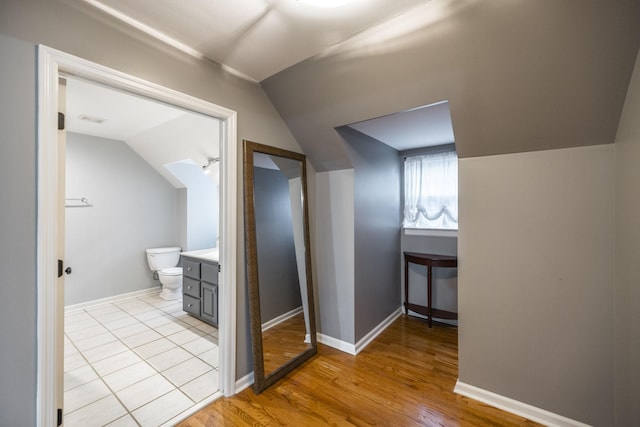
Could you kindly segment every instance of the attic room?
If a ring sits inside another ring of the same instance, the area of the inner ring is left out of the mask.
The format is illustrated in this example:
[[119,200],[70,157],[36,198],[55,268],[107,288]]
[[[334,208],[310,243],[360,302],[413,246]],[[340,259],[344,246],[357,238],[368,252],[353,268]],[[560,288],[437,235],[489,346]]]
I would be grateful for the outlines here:
[[[297,0],[245,0],[239,8],[217,5],[233,28],[233,12],[251,11],[255,34],[240,25],[226,34],[207,22],[212,16],[197,12],[209,2],[199,1],[190,13],[225,55],[195,55],[202,44],[189,53],[95,5],[104,5],[135,17],[125,1],[0,0],[0,34],[3,142],[0,147],[0,178],[4,185],[0,220],[1,264],[5,273],[0,300],[0,361],[0,425],[55,426],[46,404],[52,371],[43,370],[42,246],[42,187],[40,95],[43,46],[238,113],[235,139],[226,142],[240,151],[244,139],[306,155],[315,314],[319,339],[354,355],[385,320],[401,312],[402,292],[401,205],[385,203],[389,195],[371,190],[384,174],[401,167],[398,151],[348,126],[447,101],[458,160],[459,225],[456,237],[439,248],[457,253],[458,385],[472,398],[515,413],[536,415],[548,425],[640,426],[637,404],[640,393],[640,274],[634,266],[640,251],[640,197],[638,193],[640,150],[640,2],[633,0],[502,1],[452,0],[357,0],[338,18],[326,11],[305,12],[317,32],[348,21],[356,7],[365,6],[368,25],[332,33],[310,54],[302,55],[301,26],[290,11],[302,6]],[[228,207],[233,222],[228,245],[235,286],[232,388],[241,388],[253,371],[246,274],[242,155],[225,167],[239,184]],[[280,29],[280,44],[269,49],[259,45],[259,25]],[[156,29],[162,36],[181,37],[177,18]],[[375,215],[398,216],[397,225],[381,226]],[[277,57],[289,53],[289,63],[274,65]],[[149,19],[163,20],[148,6]]]

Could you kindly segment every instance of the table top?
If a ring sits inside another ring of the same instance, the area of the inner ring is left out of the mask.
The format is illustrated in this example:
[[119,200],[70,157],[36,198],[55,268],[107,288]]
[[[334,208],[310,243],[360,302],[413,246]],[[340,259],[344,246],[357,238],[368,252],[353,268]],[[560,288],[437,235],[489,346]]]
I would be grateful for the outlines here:
[[457,256],[437,254],[433,254],[412,252],[403,252],[405,259],[411,262],[427,265],[449,267],[457,267]]

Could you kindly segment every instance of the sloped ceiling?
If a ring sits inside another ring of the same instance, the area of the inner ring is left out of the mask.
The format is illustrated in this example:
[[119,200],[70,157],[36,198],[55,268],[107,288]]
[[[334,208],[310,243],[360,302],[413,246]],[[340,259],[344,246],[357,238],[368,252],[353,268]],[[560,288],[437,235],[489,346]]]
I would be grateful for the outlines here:
[[164,40],[171,39],[196,56],[203,56],[225,65],[244,77],[258,81],[270,76],[360,32],[429,0],[353,0],[339,7],[314,7],[301,0],[190,0],[186,1],[168,0],[83,0],[89,4],[145,31],[151,29],[151,34]]
[[458,156],[470,157],[613,143],[640,39],[640,2],[635,0],[432,0],[375,28],[366,30],[349,40],[262,81],[262,86],[318,171],[350,168],[337,127],[447,100],[450,108]]

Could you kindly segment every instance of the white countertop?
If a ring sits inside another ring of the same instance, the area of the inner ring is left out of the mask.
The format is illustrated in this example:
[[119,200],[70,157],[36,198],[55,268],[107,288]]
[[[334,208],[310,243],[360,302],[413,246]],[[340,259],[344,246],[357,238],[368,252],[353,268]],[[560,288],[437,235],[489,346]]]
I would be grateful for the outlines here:
[[219,262],[219,248],[211,248],[191,251],[181,252],[181,255],[209,261]]

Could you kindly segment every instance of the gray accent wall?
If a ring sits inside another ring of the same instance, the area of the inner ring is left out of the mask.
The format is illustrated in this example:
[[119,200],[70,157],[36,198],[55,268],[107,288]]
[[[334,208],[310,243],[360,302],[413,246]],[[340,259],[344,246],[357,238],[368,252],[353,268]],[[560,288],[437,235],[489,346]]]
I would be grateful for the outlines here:
[[[196,59],[180,52],[99,12],[84,2],[70,2],[63,0],[4,0],[1,7],[0,24],[3,81],[0,102],[2,112],[2,155],[0,159],[0,173],[3,179],[0,224],[2,255],[1,265],[7,273],[4,280],[8,283],[21,285],[10,288],[2,287],[2,309],[0,313],[0,327],[2,342],[12,344],[1,352],[0,382],[0,424],[26,426],[35,425],[36,397],[36,199],[37,153],[36,136],[36,56],[39,43],[228,108],[238,112],[238,142],[247,139],[299,152],[300,148],[264,92],[259,86],[231,75],[215,62]],[[246,287],[239,285],[237,291],[238,308],[237,315],[236,377],[241,378],[252,371]],[[245,283],[243,203],[240,196],[237,206],[237,266],[222,266],[236,269],[238,283]],[[239,189],[242,181],[242,156],[237,163]]]
[[614,145],[596,146],[464,159],[459,162],[460,225],[458,239],[459,271],[459,381],[594,426],[613,426],[614,313],[613,296],[614,269]]
[[0,213],[0,266],[3,276],[0,286],[0,341],[3,345],[0,354],[0,426],[34,426],[36,421],[35,413],[36,389],[36,176],[36,113],[35,66],[36,52],[33,44],[0,35],[0,55],[3,59],[0,63],[0,100],[3,112],[0,116],[0,189],[1,204]]
[[[66,196],[70,198],[86,197],[93,207],[66,207],[65,265],[72,267],[72,274],[65,276],[65,306],[150,288],[161,284],[153,279],[146,260],[145,250],[149,248],[173,246],[178,246],[177,191],[172,185],[122,141],[72,133],[67,133],[66,160]],[[77,205],[78,201],[68,201],[73,205]]]
[[302,306],[294,241],[290,191],[289,182],[285,175],[279,170],[254,167],[254,196],[256,227],[257,250],[260,291],[261,322],[264,323]]
[[640,192],[638,188],[640,178],[640,53],[637,58],[633,77],[622,115],[615,146],[616,182],[615,189],[616,193],[615,218],[616,223],[615,238],[616,242],[615,249],[616,256],[615,271],[615,395],[615,426],[640,426],[640,413],[638,406],[640,395],[640,271],[638,264],[640,257]]
[[401,215],[400,204],[400,172],[398,151],[370,137],[348,127],[342,127],[338,131],[346,143],[345,147],[354,171],[354,204],[355,302],[354,312],[355,320],[355,344],[400,307],[400,295],[399,266]]

